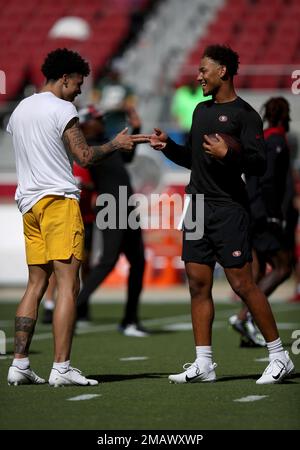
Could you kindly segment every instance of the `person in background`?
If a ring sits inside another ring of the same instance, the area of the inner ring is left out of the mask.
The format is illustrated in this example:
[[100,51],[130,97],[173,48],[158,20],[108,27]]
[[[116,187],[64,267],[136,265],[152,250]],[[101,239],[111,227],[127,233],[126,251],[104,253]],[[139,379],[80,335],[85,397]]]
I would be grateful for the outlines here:
[[81,191],[79,204],[84,226],[85,233],[84,246],[84,258],[82,262],[81,273],[81,280],[84,282],[91,270],[90,264],[93,236],[93,232],[95,217],[95,209],[96,195],[95,186],[91,177],[89,169],[82,167],[75,162],[73,164],[73,173],[76,180],[77,184]]
[[204,96],[202,88],[197,82],[194,78],[191,78],[186,85],[181,86],[177,88],[173,96],[171,103],[171,115],[176,121],[180,129],[183,133],[183,140],[185,141],[188,137],[192,122],[192,118],[193,112],[197,104],[207,100],[211,98],[210,96],[206,97]]
[[[289,103],[282,97],[275,97],[268,100],[263,107],[263,121],[267,123],[267,128],[263,131],[266,144],[267,168],[265,174],[260,177],[254,176],[246,176],[246,183],[250,204],[253,263],[252,267],[255,280],[262,291],[268,297],[291,275],[293,266],[295,241],[295,229],[297,224],[298,216],[293,206],[294,193],[290,159],[290,152],[285,134],[289,131],[290,115]],[[248,310],[245,306],[238,314],[230,317],[229,322],[233,329],[241,334],[241,346],[265,346],[265,342],[256,326]],[[267,272],[267,263],[271,269]]]
[[116,60],[108,67],[103,77],[99,80],[93,93],[94,96],[93,103],[97,103],[98,109],[102,111],[103,115],[103,119],[105,126],[105,136],[109,139],[126,126],[127,122],[127,111],[133,108],[136,108],[137,102],[137,98],[132,87],[123,82],[118,65],[118,60]]
[[[90,319],[89,300],[91,295],[115,267],[120,255],[124,253],[130,265],[127,288],[127,298],[122,319],[118,330],[126,336],[139,337],[145,337],[149,334],[140,323],[138,311],[141,292],[143,285],[143,279],[145,264],[143,239],[141,229],[122,229],[117,222],[115,230],[109,227],[96,231],[101,233],[102,251],[97,264],[92,269],[84,281],[83,285],[78,297],[77,316],[77,322],[81,323]],[[128,217],[132,209],[130,205],[123,214],[123,205],[119,201],[119,187],[126,190],[125,194],[127,203],[133,191],[128,173],[124,164],[131,162],[134,156],[134,152],[120,155],[116,152],[105,159],[98,165],[90,168],[90,173],[98,195],[110,193],[116,201],[116,209],[118,218],[120,213],[125,215],[124,219],[128,224]],[[107,140],[103,128],[104,120],[92,106],[79,111],[80,122],[83,132],[88,142],[92,145]],[[127,111],[127,120],[133,134],[139,133],[141,126],[140,119],[134,108],[130,107]]]

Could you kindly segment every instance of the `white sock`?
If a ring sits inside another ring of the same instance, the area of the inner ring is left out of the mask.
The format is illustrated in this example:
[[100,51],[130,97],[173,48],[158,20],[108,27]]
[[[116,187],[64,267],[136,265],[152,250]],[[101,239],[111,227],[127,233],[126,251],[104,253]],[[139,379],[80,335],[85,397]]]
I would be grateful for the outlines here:
[[55,362],[53,364],[53,368],[57,370],[62,373],[63,373],[69,370],[70,364],[70,360],[62,362],[59,362],[61,363]]
[[196,359],[204,359],[209,362],[212,363],[212,347],[210,346],[196,346]]
[[46,299],[48,300],[44,300],[44,305],[45,309],[52,310],[54,309],[55,305],[54,301],[51,299]]
[[18,367],[18,368],[23,370],[29,368],[30,364],[28,356],[23,358],[14,358],[12,365]]
[[274,360],[275,359],[286,359],[286,357],[282,343],[280,338],[277,339],[271,342],[268,342],[266,343],[268,351],[269,351],[269,357],[270,361]]

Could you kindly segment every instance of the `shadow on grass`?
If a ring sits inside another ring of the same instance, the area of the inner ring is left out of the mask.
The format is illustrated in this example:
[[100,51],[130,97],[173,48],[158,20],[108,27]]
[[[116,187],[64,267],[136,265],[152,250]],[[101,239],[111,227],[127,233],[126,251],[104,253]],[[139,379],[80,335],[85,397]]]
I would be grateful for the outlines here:
[[[245,379],[245,380],[249,379],[257,380],[261,375],[261,373],[257,374],[248,374],[236,376],[231,375],[222,377],[218,377],[216,381],[219,382],[224,382],[228,381],[241,380]],[[300,373],[297,372],[290,375],[289,378],[283,380],[280,384],[294,384],[293,378],[294,379],[296,379],[300,377]]]
[[[14,355],[14,351],[12,349],[11,351],[7,351],[5,354],[1,354],[1,356],[12,356]],[[40,351],[30,350],[30,355],[28,356],[33,355],[37,355],[43,353]]]
[[88,375],[87,378],[89,378],[96,379],[99,383],[104,382],[108,383],[109,382],[116,382],[129,380],[138,379],[153,379],[164,378],[168,376],[169,372],[167,373],[152,373],[130,374],[109,374],[97,375],[91,374],[93,375]]

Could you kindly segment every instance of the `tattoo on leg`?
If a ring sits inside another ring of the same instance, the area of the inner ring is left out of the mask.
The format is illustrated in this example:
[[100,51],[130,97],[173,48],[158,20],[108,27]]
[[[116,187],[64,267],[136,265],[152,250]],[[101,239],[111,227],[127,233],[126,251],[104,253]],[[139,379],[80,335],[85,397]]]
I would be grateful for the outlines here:
[[25,317],[15,317],[15,353],[22,354],[27,356],[34,331],[36,320],[31,318]]

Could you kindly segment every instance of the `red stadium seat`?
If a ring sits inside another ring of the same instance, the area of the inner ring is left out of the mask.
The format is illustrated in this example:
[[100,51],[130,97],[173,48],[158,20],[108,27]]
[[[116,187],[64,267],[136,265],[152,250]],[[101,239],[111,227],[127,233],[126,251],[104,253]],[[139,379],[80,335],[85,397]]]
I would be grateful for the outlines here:
[[252,89],[279,89],[280,85],[281,77],[277,75],[257,75],[249,78],[248,86]]

